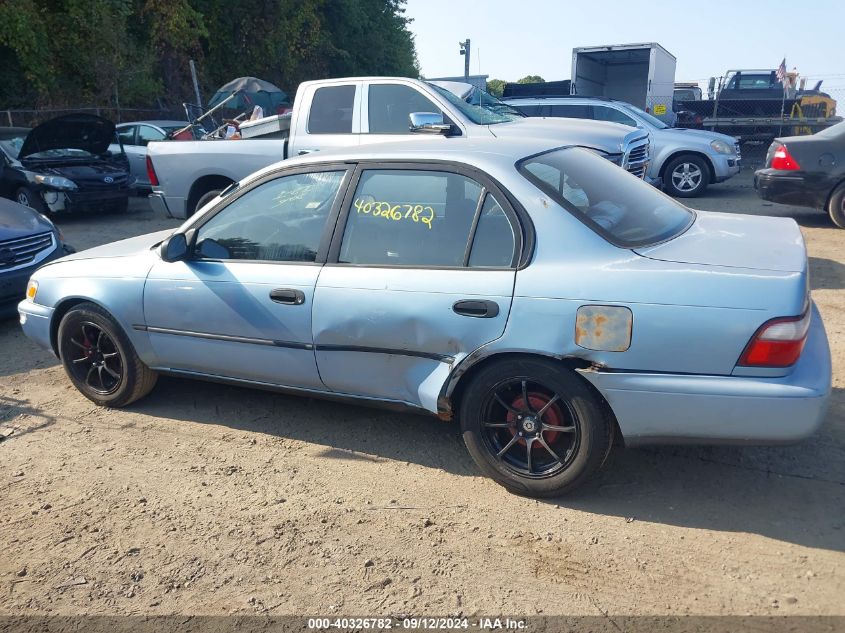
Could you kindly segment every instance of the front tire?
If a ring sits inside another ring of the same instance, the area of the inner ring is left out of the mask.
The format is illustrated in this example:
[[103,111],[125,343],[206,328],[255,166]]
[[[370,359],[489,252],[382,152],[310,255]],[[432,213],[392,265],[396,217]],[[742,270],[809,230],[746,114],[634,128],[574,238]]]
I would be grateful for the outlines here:
[[156,383],[157,373],[149,368],[140,360],[127,336],[109,313],[95,304],[83,303],[74,307],[63,317],[58,330],[58,345],[60,358],[70,380],[83,395],[100,406],[122,407],[148,394]]
[[464,441],[472,457],[483,473],[514,493],[534,497],[552,497],[571,492],[591,477],[603,464],[611,448],[614,428],[592,391],[580,377],[556,363],[541,359],[502,360],[483,368],[471,380],[460,403],[460,420]]
[[702,194],[710,182],[710,170],[706,161],[700,157],[687,154],[675,158],[668,163],[664,171],[664,183],[666,192],[673,197],[688,198],[696,197]]
[[833,222],[837,227],[845,229],[845,183],[842,183],[834,189],[829,201],[827,210],[830,217]]

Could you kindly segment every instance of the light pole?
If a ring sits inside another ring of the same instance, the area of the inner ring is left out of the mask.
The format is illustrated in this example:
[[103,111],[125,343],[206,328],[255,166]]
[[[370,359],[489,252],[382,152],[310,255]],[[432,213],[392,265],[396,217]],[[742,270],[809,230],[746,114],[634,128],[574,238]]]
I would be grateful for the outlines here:
[[470,60],[470,39],[468,38],[463,42],[459,42],[460,50],[460,54],[464,56],[464,60],[465,64],[464,77],[467,82],[469,78]]

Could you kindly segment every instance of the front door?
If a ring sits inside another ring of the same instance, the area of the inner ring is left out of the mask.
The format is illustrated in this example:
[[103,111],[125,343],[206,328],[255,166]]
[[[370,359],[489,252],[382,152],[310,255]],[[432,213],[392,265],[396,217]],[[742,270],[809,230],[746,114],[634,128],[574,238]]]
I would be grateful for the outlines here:
[[315,363],[311,331],[313,291],[326,253],[347,171],[345,167],[325,168],[321,171],[271,175],[242,192],[234,191],[221,209],[199,220],[193,256],[184,262],[158,262],[149,273],[144,295],[146,328],[161,368],[288,386],[323,389]]
[[460,167],[399,164],[360,169],[346,200],[327,264],[322,270],[315,293],[313,332],[318,366],[323,381],[332,391],[411,403],[435,411],[439,390],[452,367],[470,352],[502,335],[509,314],[522,238],[514,212],[490,182],[478,175],[464,173]]

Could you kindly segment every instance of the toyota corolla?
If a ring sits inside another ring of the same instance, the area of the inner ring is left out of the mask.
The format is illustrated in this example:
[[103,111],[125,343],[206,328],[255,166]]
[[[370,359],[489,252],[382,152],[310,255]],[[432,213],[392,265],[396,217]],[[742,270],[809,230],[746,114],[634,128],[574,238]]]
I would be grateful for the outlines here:
[[177,230],[143,236],[80,252],[35,272],[19,310],[25,333],[60,358],[69,378],[82,394],[101,406],[123,407],[151,392],[159,374],[171,374],[305,394],[408,407],[457,421],[478,469],[513,492],[546,497],[568,492],[587,480],[604,462],[612,445],[669,442],[787,443],[810,435],[823,421],[831,384],[830,352],[822,321],[809,293],[807,257],[802,236],[794,220],[692,211],[588,150],[572,147],[551,148],[547,140],[498,140],[494,142],[466,141],[448,149],[419,140],[286,160],[229,187]]

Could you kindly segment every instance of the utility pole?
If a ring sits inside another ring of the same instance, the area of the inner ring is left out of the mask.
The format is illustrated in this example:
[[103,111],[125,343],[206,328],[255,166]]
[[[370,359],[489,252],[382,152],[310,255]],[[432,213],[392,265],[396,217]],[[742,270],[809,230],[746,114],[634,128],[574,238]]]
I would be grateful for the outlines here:
[[467,82],[469,78],[470,60],[470,39],[468,38],[463,42],[459,42],[460,50],[460,54],[464,56],[465,67],[464,72],[464,77]]

